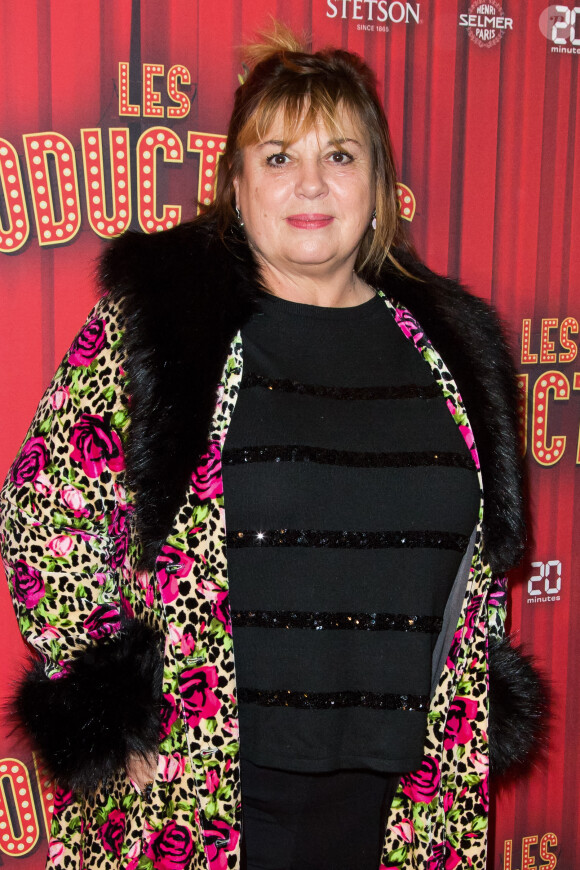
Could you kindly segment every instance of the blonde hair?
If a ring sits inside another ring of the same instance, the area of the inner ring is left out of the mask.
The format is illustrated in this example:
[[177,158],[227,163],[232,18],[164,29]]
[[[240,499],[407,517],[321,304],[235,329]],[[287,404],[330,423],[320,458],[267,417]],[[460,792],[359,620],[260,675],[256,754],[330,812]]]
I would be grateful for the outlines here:
[[369,227],[362,240],[355,265],[356,271],[372,281],[388,257],[400,269],[390,250],[405,239],[400,223],[396,193],[396,172],[387,121],[377,94],[374,74],[358,55],[341,49],[330,48],[314,53],[307,51],[290,30],[276,22],[273,31],[263,35],[262,41],[245,47],[247,78],[237,89],[225,149],[219,164],[216,198],[206,211],[207,218],[215,220],[222,239],[236,222],[233,180],[243,173],[243,148],[263,140],[278,113],[282,113],[285,142],[290,143],[321,121],[336,138],[341,138],[340,119],[344,112],[368,138],[376,184],[376,231]]

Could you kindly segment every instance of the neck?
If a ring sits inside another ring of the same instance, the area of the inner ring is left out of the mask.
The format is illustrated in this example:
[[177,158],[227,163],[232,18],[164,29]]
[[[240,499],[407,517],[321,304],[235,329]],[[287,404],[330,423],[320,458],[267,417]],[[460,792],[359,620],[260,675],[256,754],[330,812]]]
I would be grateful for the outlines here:
[[352,268],[340,270],[328,275],[283,272],[268,264],[261,264],[261,275],[266,289],[273,295],[293,302],[331,308],[352,307],[370,300],[374,295],[374,290],[370,287],[356,274]]

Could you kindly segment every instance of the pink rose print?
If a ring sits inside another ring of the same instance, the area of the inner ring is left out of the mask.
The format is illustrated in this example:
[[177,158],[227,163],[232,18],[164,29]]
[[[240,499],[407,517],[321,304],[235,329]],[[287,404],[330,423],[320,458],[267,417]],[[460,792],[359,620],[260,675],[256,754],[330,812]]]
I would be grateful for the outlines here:
[[[464,424],[459,424],[459,430],[471,454],[476,468],[480,469],[479,457],[475,445],[473,433],[470,427]],[[446,401],[448,409],[452,415],[455,415],[457,409],[449,397]]]
[[480,609],[483,596],[481,595],[477,595],[473,597],[468,606],[465,621],[465,634],[466,638],[470,638],[473,634],[475,626],[475,621]]
[[489,757],[481,752],[477,751],[470,754],[470,759],[474,767],[478,774],[483,775],[487,775],[489,770]]
[[494,607],[506,607],[507,591],[507,577],[495,577],[490,587],[488,605]]
[[64,857],[64,845],[61,841],[54,839],[49,842],[48,856],[52,864],[56,867],[60,866]]
[[55,557],[64,557],[70,552],[74,545],[73,539],[68,535],[60,535],[55,537],[48,543],[48,547]]
[[166,604],[173,602],[178,596],[179,590],[177,579],[188,575],[194,560],[183,552],[169,545],[164,545],[156,561],[156,568],[159,585],[163,602]]
[[74,800],[74,792],[71,790],[66,790],[56,785],[55,791],[54,810],[54,814],[57,815],[66,809]]
[[201,719],[207,719],[213,717],[219,710],[222,705],[212,690],[218,683],[218,676],[216,667],[205,666],[186,670],[179,675],[179,683],[186,720],[191,728],[198,725]]
[[195,642],[193,636],[190,632],[185,632],[175,623],[169,623],[169,638],[172,645],[179,646],[183,655],[187,656],[192,654],[195,648]]
[[70,440],[72,445],[71,460],[80,463],[86,475],[91,478],[97,478],[107,468],[115,472],[121,471],[124,467],[123,449],[119,435],[100,415],[83,414],[79,421],[72,429]]
[[121,484],[115,481],[113,485],[116,500],[120,507],[127,507],[127,493],[125,487]]
[[414,826],[412,821],[408,819],[403,819],[401,823],[393,826],[393,829],[400,838],[406,843],[412,843],[414,836]]
[[476,468],[479,469],[480,467],[479,459],[477,451],[475,447],[473,432],[467,425],[460,424],[458,427],[471,454]]
[[456,666],[460,649],[463,632],[463,628],[459,628],[455,633],[449,649],[446,662],[446,666],[454,670]]
[[170,735],[172,726],[178,717],[176,706],[176,702],[174,698],[171,694],[164,694],[161,707],[160,730],[160,740],[163,740]]
[[176,622],[170,622],[166,625],[169,631],[169,641],[174,647],[181,643],[181,639],[183,636],[183,630],[178,626]]
[[[98,535],[92,532],[88,532],[81,529],[69,529],[69,533],[80,538],[81,540],[86,541],[98,540]],[[95,574],[96,578],[99,575]]]
[[404,774],[401,780],[403,792],[414,801],[420,803],[431,803],[437,793],[441,777],[438,760],[434,757],[426,756],[418,770],[410,773]]
[[154,870],[187,870],[194,853],[194,845],[192,833],[189,828],[171,821],[160,831],[150,836],[146,845],[146,856],[153,861]]
[[444,748],[449,749],[456,745],[463,745],[469,742],[473,736],[473,730],[468,721],[475,719],[477,712],[477,702],[472,699],[460,697],[456,697],[451,703],[445,729],[444,738]]
[[398,308],[395,312],[395,320],[401,330],[406,337],[412,339],[415,345],[423,338],[423,333],[420,328],[418,323],[408,310],[403,308]]
[[168,630],[170,643],[174,646],[180,644],[183,636],[183,630],[179,627],[177,623],[168,623]]
[[[47,623],[39,636],[39,639],[44,642],[53,640],[57,640],[61,635],[60,631],[54,626],[48,623]],[[34,646],[34,640],[31,639],[31,642]]]
[[200,464],[196,470],[192,473],[192,482],[193,488],[200,500],[204,500],[217,497],[223,494],[223,483],[221,473],[221,451],[219,443],[213,441],[209,446],[208,452],[200,458]]
[[447,813],[452,808],[454,801],[454,796],[453,792],[449,791],[444,794],[443,802],[444,812]]
[[88,617],[84,620],[83,625],[90,637],[96,640],[111,634],[120,629],[121,625],[119,611],[115,605],[108,603],[107,604],[99,605],[92,610]]
[[129,544],[130,524],[129,518],[132,511],[128,508],[119,506],[114,509],[111,518],[111,522],[108,528],[109,538],[114,541],[114,549],[110,556],[110,563],[113,570],[116,570],[124,564]]
[[239,723],[237,719],[229,718],[224,723],[224,730],[230,734],[231,734],[234,739],[237,740],[239,739]]
[[486,773],[482,779],[478,787],[477,792],[480,802],[485,814],[489,811],[489,778]]
[[120,590],[120,596],[119,594],[121,608],[123,615],[129,619],[134,619],[135,615],[132,605],[129,599]]
[[35,491],[41,495],[46,496],[50,495],[54,489],[51,485],[50,480],[44,472],[40,472],[36,478],[33,484]]
[[137,583],[141,589],[145,590],[149,587],[150,583],[149,573],[146,571],[137,571],[135,574],[135,579]]
[[436,844],[426,866],[426,870],[454,870],[461,862],[460,857],[448,840],[443,843]]
[[206,774],[206,787],[209,793],[211,794],[216,790],[219,785],[219,777],[215,769],[209,769]]
[[61,500],[67,509],[73,512],[75,517],[88,517],[90,513],[84,497],[80,491],[71,484],[67,484],[61,489],[60,494]]
[[181,641],[181,651],[183,655],[188,656],[194,652],[195,648],[195,641],[192,634],[188,632],[183,634]]
[[45,441],[42,437],[28,439],[23,446],[21,451],[11,469],[11,480],[15,486],[20,487],[27,483],[34,482],[46,465],[48,460]]
[[226,822],[219,819],[214,819],[204,827],[204,836],[211,870],[227,870],[227,853],[232,851],[236,848],[239,837],[239,833]]
[[155,589],[148,572],[143,571],[136,573],[135,578],[139,586],[145,593],[145,606],[148,608],[152,607],[155,599]]
[[158,767],[159,773],[163,781],[171,782],[184,774],[186,760],[180,753],[174,753],[168,756],[161,754],[159,757],[159,763]]
[[56,411],[61,410],[69,399],[69,388],[65,386],[59,386],[54,392],[51,397],[50,401],[52,408]]
[[229,602],[229,594],[228,590],[224,590],[212,581],[204,579],[197,583],[197,587],[203,596],[211,602],[211,608],[212,616],[222,623],[226,632],[231,635],[232,629]]
[[70,671],[71,665],[69,661],[61,659],[57,662],[59,670],[51,671],[48,675],[50,680],[57,680],[62,678],[66,676]]
[[141,854],[141,841],[136,841],[138,842],[134,842],[127,853],[127,861],[126,870],[137,870],[138,864]]
[[13,588],[15,597],[28,609],[34,608],[45,594],[45,588],[43,579],[39,571],[28,565],[24,559],[19,559],[14,566],[14,573],[12,579]]
[[96,318],[85,325],[82,330],[73,342],[69,351],[68,361],[71,366],[89,366],[93,360],[103,348],[105,343],[105,323],[102,319]]
[[114,809],[109,814],[105,823],[98,828],[97,835],[103,844],[105,850],[112,853],[118,860],[121,855],[121,849],[123,844],[125,829],[125,813],[118,809]]

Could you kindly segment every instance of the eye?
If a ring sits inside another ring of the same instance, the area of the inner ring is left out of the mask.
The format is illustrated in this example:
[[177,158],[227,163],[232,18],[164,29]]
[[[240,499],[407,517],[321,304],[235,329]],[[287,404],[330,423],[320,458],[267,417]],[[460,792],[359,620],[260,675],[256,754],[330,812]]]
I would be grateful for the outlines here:
[[269,156],[266,160],[266,163],[271,166],[282,166],[286,165],[289,160],[288,155],[282,152],[279,152]]
[[351,155],[346,152],[342,151],[335,151],[330,154],[330,161],[335,164],[340,165],[345,165],[352,162],[353,159]]

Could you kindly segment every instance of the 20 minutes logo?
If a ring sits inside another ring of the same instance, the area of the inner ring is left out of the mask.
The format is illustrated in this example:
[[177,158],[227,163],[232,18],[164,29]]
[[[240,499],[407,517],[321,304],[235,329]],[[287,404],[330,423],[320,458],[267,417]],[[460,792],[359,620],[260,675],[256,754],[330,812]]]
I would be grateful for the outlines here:
[[543,35],[552,43],[550,52],[557,53],[580,54],[580,6],[571,7],[563,4],[557,4],[547,7],[541,14],[539,20],[539,28]]
[[535,569],[535,573],[529,577],[527,585],[527,604],[533,604],[544,602],[552,602],[560,600],[560,593],[562,586],[562,565],[561,561],[553,559],[546,562],[537,561],[531,562],[531,567]]

